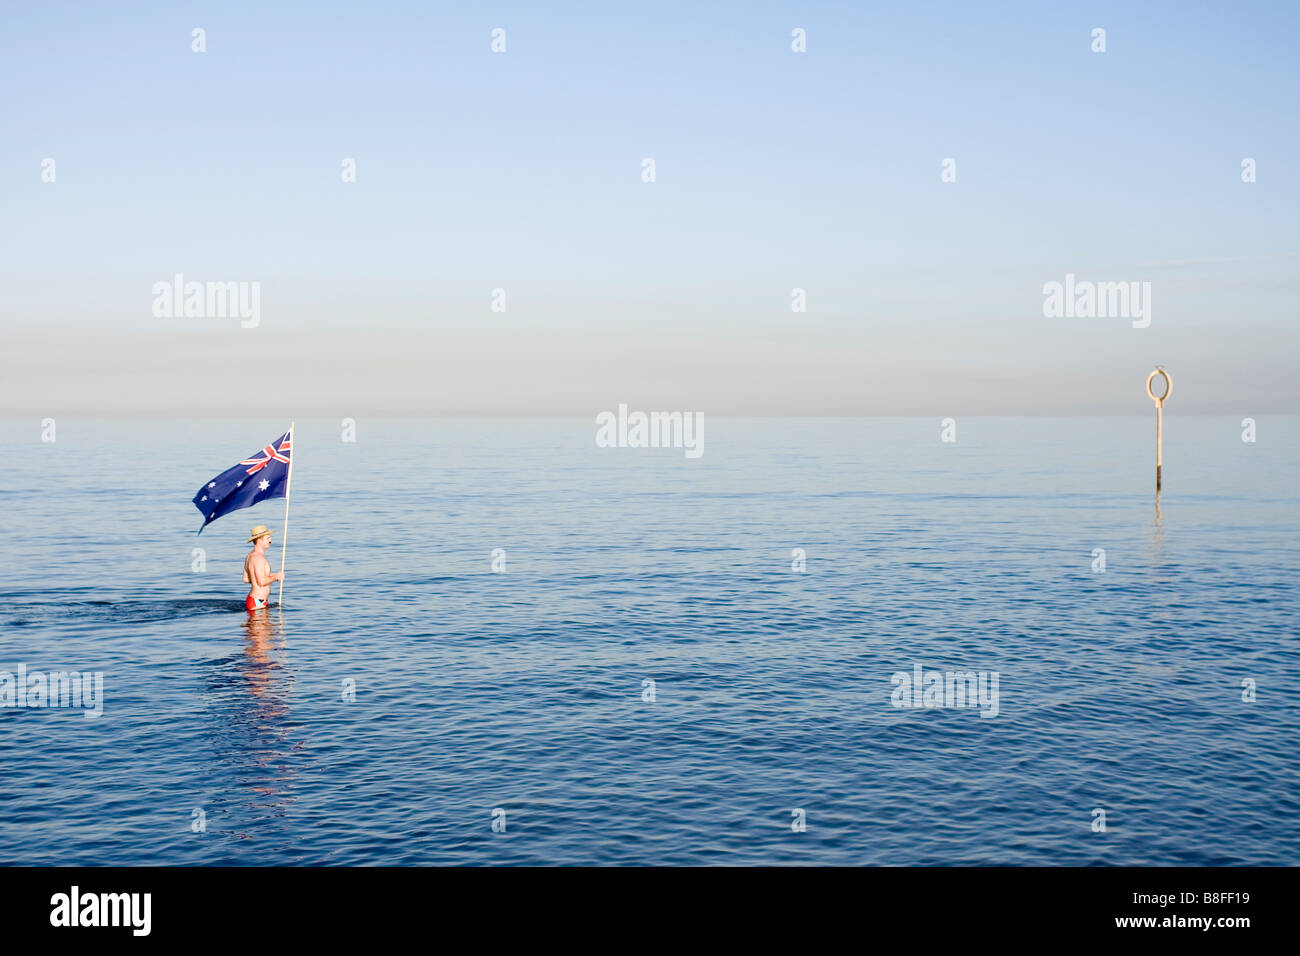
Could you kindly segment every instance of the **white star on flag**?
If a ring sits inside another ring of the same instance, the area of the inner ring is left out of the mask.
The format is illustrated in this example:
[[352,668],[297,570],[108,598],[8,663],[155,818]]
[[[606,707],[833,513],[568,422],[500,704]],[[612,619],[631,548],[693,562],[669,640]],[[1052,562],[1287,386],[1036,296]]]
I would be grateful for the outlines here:
[[269,482],[264,479],[259,483],[259,489],[265,491],[269,486]]

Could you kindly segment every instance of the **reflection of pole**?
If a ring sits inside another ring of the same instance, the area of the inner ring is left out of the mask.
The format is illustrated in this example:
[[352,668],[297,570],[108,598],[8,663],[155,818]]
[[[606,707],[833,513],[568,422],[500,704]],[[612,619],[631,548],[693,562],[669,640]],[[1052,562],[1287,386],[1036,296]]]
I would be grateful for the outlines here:
[[[1162,481],[1162,438],[1163,416],[1163,403],[1172,394],[1172,380],[1166,371],[1158,367],[1149,374],[1146,383],[1146,392],[1156,405],[1156,487],[1157,495],[1161,491]],[[1151,383],[1156,375],[1160,375],[1165,380],[1165,389],[1163,394],[1158,397],[1152,392]]]

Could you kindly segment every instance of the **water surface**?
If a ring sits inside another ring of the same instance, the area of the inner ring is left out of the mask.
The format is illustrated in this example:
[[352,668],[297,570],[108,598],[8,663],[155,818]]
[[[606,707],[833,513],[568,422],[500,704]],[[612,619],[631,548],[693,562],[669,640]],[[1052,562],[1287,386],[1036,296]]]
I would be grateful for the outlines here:
[[[952,445],[932,419],[707,419],[702,459],[675,450],[597,449],[592,421],[362,420],[350,444],[335,421],[298,422],[285,608],[252,622],[242,610],[241,563],[250,524],[280,528],[282,502],[235,513],[194,537],[202,518],[188,500],[200,483],[281,432],[283,421],[59,421],[56,443],[42,445],[37,421],[0,422],[1,670],[103,670],[105,710],[97,720],[70,709],[0,709],[0,862],[45,864],[1295,864],[1300,861],[1295,630],[1300,420],[1262,417],[1256,444],[1242,443],[1238,419],[1166,417],[1164,494],[1155,520],[1151,419],[961,419]],[[999,711],[894,708],[891,676],[918,663],[929,669],[999,672]],[[806,812],[806,833],[791,831],[793,809]],[[493,809],[505,810],[506,832],[491,830]],[[1106,810],[1107,832],[1091,830],[1096,808]],[[504,549],[505,573],[492,573],[493,549]],[[806,554],[806,573],[793,572],[794,548]],[[1244,680],[1255,681],[1258,700],[1242,701]]]

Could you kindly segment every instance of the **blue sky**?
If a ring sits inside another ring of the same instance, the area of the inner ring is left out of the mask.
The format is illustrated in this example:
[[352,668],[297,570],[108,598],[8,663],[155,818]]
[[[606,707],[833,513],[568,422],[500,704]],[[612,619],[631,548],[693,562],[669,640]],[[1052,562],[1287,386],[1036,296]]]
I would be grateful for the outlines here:
[[[10,340],[0,407],[19,413],[47,408],[183,409],[270,350],[288,365],[267,401],[305,404],[304,412],[451,411],[590,413],[624,402],[726,413],[1009,412],[1044,365],[1067,377],[1061,411],[1122,411],[1109,392],[1159,360],[1192,376],[1189,407],[1205,411],[1300,411],[1300,386],[1282,382],[1298,342],[1294,325],[1298,269],[1297,6],[1289,4],[649,4],[479,4],[134,4],[127,8],[58,3],[11,8],[0,42],[5,148],[0,158],[5,296],[0,318]],[[160,320],[149,312],[151,284],[179,272],[195,280],[260,280],[264,315],[257,331],[211,320]],[[1150,280],[1156,289],[1150,329],[1107,318],[1068,323],[1043,317],[1041,285],[1071,272],[1097,280]],[[791,288],[807,289],[808,313],[790,312]],[[507,289],[507,313],[489,312],[490,290]],[[1241,183],[1241,158],[1257,160],[1258,182]],[[206,29],[207,53],[190,52],[192,28]],[[339,181],[344,157],[357,160],[357,183]],[[940,183],[940,163],[955,158],[958,182]],[[494,27],[506,29],[507,53],[489,51]],[[56,159],[57,183],[40,182],[43,158]],[[793,28],[807,30],[807,53],[790,51]],[[1106,29],[1106,53],[1090,51],[1092,28]],[[655,159],[657,182],[640,181],[642,158]],[[56,367],[44,358],[53,342],[70,351]],[[939,371],[924,393],[910,383]]]

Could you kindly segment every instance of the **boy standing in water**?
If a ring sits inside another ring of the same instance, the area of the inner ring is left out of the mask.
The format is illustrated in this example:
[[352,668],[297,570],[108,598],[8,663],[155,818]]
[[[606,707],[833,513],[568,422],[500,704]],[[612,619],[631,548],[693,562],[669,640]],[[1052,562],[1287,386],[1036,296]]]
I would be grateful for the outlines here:
[[264,525],[258,525],[252,528],[248,541],[254,544],[254,549],[246,557],[244,564],[243,581],[251,585],[250,592],[246,599],[246,608],[250,613],[258,609],[266,608],[269,600],[270,584],[284,579],[283,573],[272,573],[269,561],[264,555],[271,542],[271,531]]

